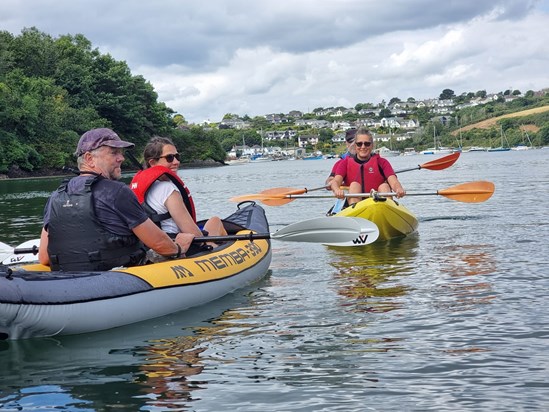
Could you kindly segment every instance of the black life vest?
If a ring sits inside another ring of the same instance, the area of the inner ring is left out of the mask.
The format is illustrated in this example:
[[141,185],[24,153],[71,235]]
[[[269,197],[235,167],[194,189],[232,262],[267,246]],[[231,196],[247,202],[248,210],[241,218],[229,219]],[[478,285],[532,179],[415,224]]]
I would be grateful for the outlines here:
[[161,166],[153,166],[153,167],[140,171],[135,175],[130,184],[131,191],[133,191],[153,222],[160,226],[160,221],[172,218],[169,212],[158,214],[146,201],[146,195],[152,184],[162,176],[166,176],[178,187],[186,207],[194,222],[196,223],[196,212],[193,200],[189,190],[179,176],[167,167]]
[[58,271],[103,271],[122,266],[131,266],[140,264],[145,254],[144,246],[135,235],[123,236],[114,234],[106,230],[98,220],[94,210],[93,195],[93,185],[104,177],[94,176],[87,179],[83,191],[68,194],[68,180],[64,181],[53,195],[50,201],[50,217],[48,227],[48,251],[51,269]]

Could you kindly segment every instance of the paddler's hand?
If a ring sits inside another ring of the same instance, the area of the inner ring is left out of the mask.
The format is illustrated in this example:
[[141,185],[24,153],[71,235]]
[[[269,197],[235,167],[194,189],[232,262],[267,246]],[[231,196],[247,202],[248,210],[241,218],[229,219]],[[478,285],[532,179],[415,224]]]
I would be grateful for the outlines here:
[[181,248],[183,253],[185,254],[188,250],[190,247],[195,236],[194,234],[188,233],[178,233],[176,237],[175,236],[175,241]]
[[330,187],[330,188],[335,196],[340,199],[344,198],[344,192],[341,188],[340,186],[334,178],[331,182]]
[[404,190],[402,186],[400,186],[395,190],[396,196],[397,198],[401,198],[405,196],[406,195],[406,191]]
[[342,199],[345,198],[345,193],[343,189],[338,188],[336,189],[332,189],[332,190],[334,194],[338,199]]

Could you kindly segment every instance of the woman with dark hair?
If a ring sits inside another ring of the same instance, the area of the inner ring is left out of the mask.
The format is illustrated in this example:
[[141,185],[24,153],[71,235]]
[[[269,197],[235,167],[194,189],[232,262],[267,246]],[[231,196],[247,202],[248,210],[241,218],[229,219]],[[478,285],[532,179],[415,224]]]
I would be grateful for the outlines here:
[[[131,184],[132,189],[151,217],[165,232],[172,236],[178,233],[191,233],[197,236],[209,235],[213,236],[228,235],[220,218],[215,216],[206,221],[202,229],[198,227],[196,220],[196,213],[193,201],[189,191],[177,173],[180,163],[180,156],[172,140],[165,137],[153,137],[146,146],[143,153],[144,161],[144,170],[136,174]],[[199,247],[195,247],[186,254],[190,255],[199,251]],[[217,246],[212,242],[209,246]]]

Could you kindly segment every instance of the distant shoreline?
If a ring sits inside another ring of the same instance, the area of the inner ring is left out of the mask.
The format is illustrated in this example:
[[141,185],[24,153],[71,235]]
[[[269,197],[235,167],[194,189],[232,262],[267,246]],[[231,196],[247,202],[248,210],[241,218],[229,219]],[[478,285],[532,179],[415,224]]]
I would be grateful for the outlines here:
[[[0,174],[0,181],[7,180],[43,179],[60,177],[69,177],[74,175],[69,172],[69,173],[63,170],[48,168],[30,172],[22,170],[13,166],[8,173]],[[187,169],[204,168],[225,166],[227,165],[211,160],[205,161],[197,161],[190,163],[181,164],[179,169]],[[136,172],[139,170],[131,167],[123,170],[123,173]]]

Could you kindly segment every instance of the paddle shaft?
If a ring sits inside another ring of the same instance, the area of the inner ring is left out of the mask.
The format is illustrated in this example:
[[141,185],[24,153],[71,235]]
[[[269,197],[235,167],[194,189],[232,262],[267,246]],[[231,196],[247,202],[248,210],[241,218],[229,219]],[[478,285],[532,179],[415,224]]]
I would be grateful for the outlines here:
[[[454,200],[469,203],[477,203],[482,202],[490,198],[494,192],[495,188],[493,182],[483,181],[464,183],[448,188],[439,190],[435,192],[417,192],[407,193],[407,196],[420,196],[439,195]],[[395,192],[375,192],[371,193],[348,193],[343,196],[352,198],[357,197],[366,198],[376,196],[383,197],[396,196]],[[334,195],[287,195],[277,197],[288,200],[300,198],[330,198]],[[261,199],[264,202],[269,200],[268,196]]]
[[125,154],[131,161],[139,170],[143,170],[143,166],[131,151],[127,150],[129,151],[125,151]]
[[[299,195],[319,190],[330,189],[330,187],[325,185],[317,188],[309,189],[305,188],[301,189],[287,188],[289,187],[267,189],[255,194],[236,196],[229,200],[237,202],[252,200],[259,200],[268,205],[273,206],[280,206],[289,202],[290,201],[284,202],[280,200],[287,196]],[[395,171],[396,174],[409,171],[422,169],[435,170],[442,170],[447,168],[454,164],[460,156],[459,151],[446,156],[430,161],[414,167]],[[290,197],[285,198],[290,200]]]
[[[396,192],[376,192],[374,196],[370,193],[345,193],[344,197],[348,198],[361,197],[365,198],[377,196],[382,197],[390,197],[397,196]],[[441,195],[443,196],[456,194],[476,194],[476,192],[472,193],[466,193],[462,192],[450,193],[452,192],[444,193],[440,192],[418,192],[406,193],[406,197],[411,196],[424,196]],[[328,195],[287,195],[282,198],[286,199],[310,199],[329,198],[333,198],[336,196],[327,194]]]
[[442,170],[447,168],[454,164],[460,156],[460,152],[455,152],[449,155],[427,162],[422,164],[414,167],[399,170],[395,172],[396,174],[405,172],[409,171],[425,169],[432,170]]
[[395,175],[396,174],[402,173],[415,170],[419,170],[422,169],[421,165],[420,165],[413,167],[399,170],[395,171]]
[[[198,237],[193,238],[192,243],[217,242],[229,241],[238,240],[248,240],[252,241],[258,239],[269,239],[272,237],[270,233],[254,233],[250,232],[249,234],[235,235],[218,236]],[[22,248],[14,249],[13,252],[15,254],[38,254],[39,250],[38,246],[34,246],[30,248]]]
[[[361,234],[368,233],[372,234],[377,231],[377,227],[373,223],[363,219],[358,220],[353,218],[343,217],[320,217],[294,223],[286,226],[274,233],[255,233],[251,232],[244,234],[240,234],[220,236],[206,236],[193,238],[192,243],[217,242],[244,240],[272,239],[286,241],[319,243],[334,242],[344,242],[349,241]],[[40,249],[35,245],[31,248],[17,248],[12,252],[15,254],[37,254]]]

